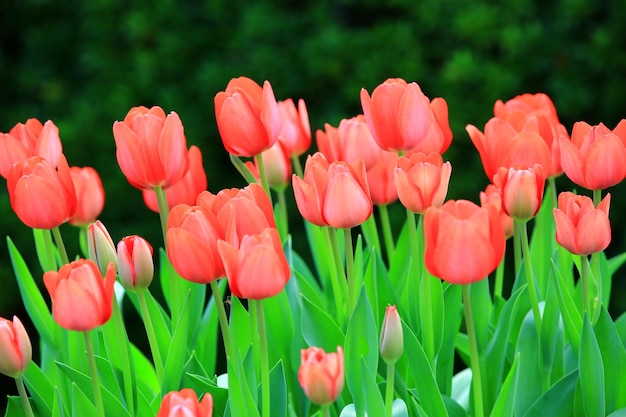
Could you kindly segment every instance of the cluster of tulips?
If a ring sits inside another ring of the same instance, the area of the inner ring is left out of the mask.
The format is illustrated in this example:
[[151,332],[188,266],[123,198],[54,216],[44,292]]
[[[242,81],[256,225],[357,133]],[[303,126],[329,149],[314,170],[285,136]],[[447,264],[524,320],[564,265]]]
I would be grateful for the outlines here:
[[[445,201],[453,167],[441,157],[453,142],[445,99],[429,99],[416,83],[392,78],[360,96],[363,114],[315,132],[318,152],[307,156],[303,171],[300,158],[310,149],[312,137],[305,101],[276,100],[271,85],[240,76],[215,96],[215,113],[221,141],[249,186],[209,193],[200,148],[187,145],[181,118],[158,107],[136,107],[113,125],[117,161],[129,184],[142,191],[146,206],[160,215],[164,246],[155,269],[153,245],[133,234],[115,243],[99,219],[105,203],[103,184],[93,168],[68,167],[55,123],[31,119],[0,135],[0,174],[6,179],[12,209],[33,234],[51,307],[17,248],[9,238],[9,250],[26,309],[41,339],[39,366],[33,362],[29,335],[19,319],[0,319],[0,372],[15,378],[20,397],[10,396],[6,416],[300,416],[458,416],[623,415],[626,411],[626,384],[617,382],[626,370],[625,321],[614,322],[606,312],[612,275],[626,258],[607,259],[603,252],[612,239],[609,218],[610,195],[601,192],[626,178],[626,119],[613,129],[577,122],[570,133],[559,121],[555,107],[546,94],[525,94],[497,104],[483,131],[469,124],[466,129],[480,156],[490,185],[474,201]],[[314,264],[309,266],[291,247],[286,196],[290,185],[305,226]],[[123,300],[140,314],[151,351],[143,354],[128,340]],[[67,222],[78,227],[82,254],[67,254],[59,226]],[[515,272],[511,294],[504,294],[504,252],[511,237]],[[400,201],[408,214],[402,230],[392,230],[387,207]],[[593,197],[567,191],[557,194],[554,178],[564,174]],[[156,270],[164,298],[163,306],[149,292]],[[220,344],[223,348],[226,373],[218,376]],[[534,219],[533,240],[529,239],[527,224]]]

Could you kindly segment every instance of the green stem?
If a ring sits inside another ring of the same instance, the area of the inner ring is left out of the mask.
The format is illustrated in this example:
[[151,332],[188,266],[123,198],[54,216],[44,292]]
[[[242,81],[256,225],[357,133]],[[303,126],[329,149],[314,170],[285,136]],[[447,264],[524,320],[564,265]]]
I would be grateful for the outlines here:
[[[258,154],[255,158],[257,165],[261,181],[261,184],[263,188],[268,196],[271,204],[272,201],[271,193],[270,189],[265,168],[265,164],[261,155],[262,154]],[[272,206],[273,208],[273,203]]]
[[288,221],[288,213],[287,204],[286,200],[285,193],[286,188],[281,189],[283,190],[278,191],[278,199],[279,213],[281,220],[279,223],[280,228],[279,230],[282,242],[285,242],[289,232]]
[[134,395],[131,372],[135,369],[131,369],[127,346],[128,340],[128,336],[125,329],[120,309],[116,297],[113,297],[113,314],[112,314],[116,335],[118,342],[118,348],[120,351],[120,359],[122,363],[122,375],[124,383],[125,399],[131,416],[135,416]]
[[255,367],[255,371],[257,376],[257,382],[260,375],[261,377],[260,369],[261,359],[260,338],[260,334],[258,330],[259,326],[257,303],[253,302],[249,300],[248,304],[250,323],[250,330],[252,345],[253,354]]
[[52,229],[52,233],[57,247],[58,249],[62,264],[68,264],[69,260],[65,247],[60,231],[58,227],[56,227]]
[[341,256],[335,228],[324,227],[331,251],[334,270],[334,274],[332,274],[332,281],[333,291],[335,294],[339,324],[343,324],[344,318],[344,305],[343,300],[347,299],[348,295],[348,289],[345,272],[341,260]]
[[392,233],[391,228],[387,204],[378,206],[383,233],[384,242],[387,255],[388,264],[391,264],[394,255],[395,249],[394,241]]
[[395,364],[387,364],[387,371],[386,382],[387,380],[386,389],[385,401],[386,415],[388,417],[392,417],[392,407],[394,399],[394,378]]
[[549,184],[548,189],[549,189],[550,207],[552,208],[556,208],[558,204],[557,192],[555,179],[556,178],[552,177],[548,179]]
[[245,164],[240,158],[236,156],[231,154],[230,157],[231,162],[233,165],[246,181],[249,184],[258,182],[252,173]]
[[518,221],[514,221],[516,230],[515,234],[519,236],[522,247],[524,268],[532,310],[538,337],[540,337],[541,323],[541,315],[539,305],[538,295],[533,274],[532,263],[530,256],[526,223]]
[[591,297],[590,287],[589,266],[588,259],[586,255],[580,255],[581,273],[582,297],[582,302],[583,310],[591,320],[592,320]]
[[322,405],[321,407],[321,411],[322,417],[331,417],[330,410],[330,404],[326,404],[328,405]]
[[157,199],[159,211],[162,233],[164,245],[166,246],[166,241],[167,225],[169,213],[169,207],[165,191],[160,185],[154,188]]
[[516,226],[514,226],[513,243],[514,241],[514,268],[515,278],[519,274],[522,263],[522,251],[521,238]]
[[348,288],[348,310],[351,315],[354,308],[356,304],[356,296],[357,290],[356,285],[356,281],[354,269],[354,261],[352,237],[350,228],[345,228],[347,229],[343,229],[344,234],[344,238],[346,258],[346,276]]
[[[44,252],[39,260],[43,270],[45,272],[57,269],[57,264],[55,252],[55,248],[51,234],[51,230],[47,229],[33,229],[34,235],[38,233],[36,232],[41,232],[42,239],[44,243]],[[47,259],[40,259],[44,257]]]
[[505,266],[505,257],[503,256],[497,268],[496,272],[494,290],[494,299],[497,297],[502,297],[503,286],[503,282]]
[[268,347],[266,326],[264,310],[262,300],[249,300],[255,304],[258,316],[258,331],[260,338],[261,369],[262,385],[262,410],[261,417],[270,417],[270,385],[269,366]]
[[594,206],[597,207],[600,203],[602,199],[602,191],[600,190],[593,190],[593,198]]
[[594,280],[596,291],[595,297],[592,297],[592,305],[593,315],[590,319],[592,324],[596,323],[599,317],[600,309],[603,297],[603,293],[602,280],[600,268],[600,252],[596,252],[591,254],[591,266],[590,270],[592,274],[592,279]]
[[146,289],[138,289],[137,295],[143,320],[149,343],[156,371],[158,381],[161,385],[163,382],[163,362],[161,357],[156,335],[148,308],[145,296],[145,291],[149,291]]
[[223,299],[216,279],[210,282],[210,285],[217,309],[218,313],[218,320],[219,320],[223,338],[227,360],[228,363],[233,356],[232,343],[231,338],[227,316],[225,310]]
[[81,252],[83,255],[83,257],[88,258],[89,254],[88,249],[88,225],[84,225],[79,227],[79,245]]
[[21,402],[24,413],[26,417],[35,417],[29,401],[25,388],[22,375],[15,378],[15,379]]
[[472,417],[484,417],[484,412],[482,388],[480,362],[473,318],[471,305],[470,302],[470,292],[469,285],[462,285],[462,292],[465,318],[470,351],[470,361],[472,373],[472,382],[474,405],[474,409],[475,413]]
[[368,217],[368,219],[360,225],[362,231],[365,236],[367,244],[371,247],[375,248],[376,252],[380,252],[381,248],[376,221],[374,213]]
[[298,156],[292,156],[292,160],[293,168],[294,171],[298,177],[303,178],[303,169],[300,160]]
[[100,388],[98,371],[96,363],[93,345],[90,332],[88,331],[83,332],[89,365],[91,377],[92,386],[93,390],[95,407],[99,417],[105,417],[104,407]]

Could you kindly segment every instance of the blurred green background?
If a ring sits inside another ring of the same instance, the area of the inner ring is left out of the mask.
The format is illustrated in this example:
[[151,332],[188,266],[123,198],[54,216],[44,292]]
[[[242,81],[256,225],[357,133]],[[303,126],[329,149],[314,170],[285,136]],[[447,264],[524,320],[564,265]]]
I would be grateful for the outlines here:
[[[201,146],[210,191],[245,185],[231,165],[218,137],[212,99],[234,77],[245,75],[259,82],[270,80],[277,98],[305,98],[313,131],[361,112],[359,92],[363,86],[370,92],[389,76],[418,82],[428,97],[442,96],[448,101],[454,142],[444,157],[451,160],[454,168],[448,197],[478,200],[478,192],[488,184],[479,158],[463,127],[469,123],[481,128],[491,116],[494,102],[526,92],[545,92],[553,98],[563,124],[570,130],[574,121],[603,122],[611,128],[625,116],[626,75],[626,14],[621,0],[507,0],[501,1],[419,0],[255,1],[133,1],[100,0],[86,1],[0,0],[0,131],[8,132],[13,125],[32,117],[56,122],[70,165],[93,166],[100,173],[108,197],[102,219],[116,241],[127,234],[142,234],[156,247],[161,245],[158,217],[145,208],[140,193],[126,182],[117,165],[111,128],[114,121],[122,119],[133,105],[160,105],[167,111],[177,111],[184,124],[188,143]],[[27,259],[37,277],[41,272],[34,255],[32,234],[13,214],[6,191],[0,191],[0,233],[11,237]],[[0,239],[0,316],[25,315],[9,261],[5,239]],[[609,257],[626,249],[623,232],[625,200],[624,185],[614,186],[611,216],[614,238],[608,251]],[[626,310],[626,295],[618,277],[610,311],[616,314]],[[300,221],[291,215],[295,249],[305,251]],[[65,225],[61,228],[72,253],[77,253],[77,230]],[[571,186],[564,176],[557,181],[562,190]],[[402,209],[396,208],[397,226],[404,219]],[[141,344],[143,334],[138,330],[137,341]]]

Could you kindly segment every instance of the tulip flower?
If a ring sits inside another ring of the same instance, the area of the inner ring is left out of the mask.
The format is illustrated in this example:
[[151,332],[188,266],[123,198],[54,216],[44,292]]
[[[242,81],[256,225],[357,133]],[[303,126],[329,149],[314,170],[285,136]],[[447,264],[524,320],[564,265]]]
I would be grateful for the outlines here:
[[233,295],[242,298],[258,300],[274,296],[282,290],[290,278],[291,272],[285,256],[277,230],[273,228],[267,228],[258,235],[248,235],[244,236],[238,248],[225,241],[218,241],[219,253],[223,262],[230,289]]
[[427,208],[433,206],[438,207],[442,205],[446,196],[452,168],[450,162],[443,163],[441,155],[436,153],[432,153],[428,155],[421,153],[414,153],[410,158],[400,157],[398,161],[398,165],[395,171],[395,184],[399,199],[405,207],[414,213],[424,213]]
[[198,283],[207,283],[224,276],[224,268],[217,249],[217,241],[224,238],[224,233],[214,214],[207,208],[200,206],[190,206],[181,204],[174,207],[168,216],[166,248],[169,260],[179,275],[185,279]]
[[47,229],[52,229],[59,226],[69,220],[75,213],[77,206],[76,195],[69,168],[65,156],[61,155],[57,170],[46,160],[38,156],[34,156],[16,164],[12,167],[7,180],[7,186],[9,193],[11,205],[14,211],[23,223],[32,228]]
[[380,352],[382,357],[386,364],[390,365],[395,363],[402,356],[404,343],[402,324],[399,314],[395,305],[393,306],[387,306],[380,336]]
[[367,170],[366,174],[371,197],[373,204],[381,206],[390,204],[394,202],[398,199],[398,195],[395,183],[395,170],[397,166],[398,154],[394,152],[383,151],[379,159],[374,166]]
[[126,236],[117,244],[118,272],[121,284],[128,290],[133,290],[139,288],[147,288],[152,281],[154,273],[153,252],[152,246],[144,239],[138,236]]
[[432,120],[428,132],[423,140],[418,143],[416,147],[409,149],[404,156],[410,157],[411,154],[420,152],[425,154],[436,153],[442,155],[449,147],[452,141],[453,135],[449,123],[447,102],[443,98],[437,97],[431,101],[430,105],[432,113]]
[[[494,117],[487,122],[484,129],[484,133],[480,131],[473,125],[467,125],[466,130],[479,153],[487,177],[491,180],[501,166],[508,168],[518,165],[530,167],[537,164],[547,167],[552,167],[552,150],[536,130],[526,129],[518,130],[506,120]],[[549,176],[555,170],[545,168]]]
[[296,201],[299,211],[305,219],[319,226],[331,226],[337,228],[351,228],[364,222],[372,214],[372,203],[363,160],[358,160],[351,164],[342,161],[329,163],[320,152],[308,157],[303,180],[294,175],[292,181]]
[[194,390],[188,388],[184,388],[179,391],[172,391],[164,396],[160,407],[156,417],[212,417],[213,411],[213,399],[210,393],[206,393],[200,402]]
[[32,347],[30,339],[23,325],[18,317],[14,316],[12,321],[0,317],[0,373],[14,378],[24,373],[32,361]]
[[254,156],[271,147],[277,139],[281,131],[281,117],[273,91],[269,82],[265,81],[262,88],[252,80],[246,77],[239,77],[231,80],[224,91],[219,92],[215,97],[215,111],[219,133],[225,148],[231,155],[249,157]]
[[514,168],[507,168],[501,167],[493,179],[494,185],[501,190],[502,198],[502,207],[509,216],[514,219],[525,222],[534,217],[538,212],[541,206],[545,182],[545,177],[542,165],[536,164],[532,169]]
[[114,291],[114,285],[116,277],[115,266],[110,262],[104,278],[96,265],[92,260],[79,259],[61,267],[59,271],[44,272],[43,281],[51,297],[53,306],[53,317],[58,324],[68,330],[87,331],[104,324],[110,319],[112,312],[112,306]]
[[182,123],[175,111],[166,116],[162,108],[155,106],[149,109],[143,106],[131,108],[122,122],[116,121],[113,125],[113,133],[116,145],[116,156],[120,168],[130,184],[139,189],[151,189],[158,187],[166,189],[181,180],[188,169],[188,152]]
[[114,243],[107,229],[101,221],[97,220],[88,227],[87,234],[87,241],[89,256],[89,258],[97,264],[102,274],[105,274],[108,267],[109,263],[113,263],[116,268],[117,266],[117,256]]
[[[289,184],[292,174],[292,166],[290,158],[283,144],[279,140],[267,150],[256,156],[256,158],[262,158],[267,178],[268,184],[271,188],[279,191],[285,189]],[[244,163],[259,183],[261,183],[261,178],[257,164],[250,161]]]
[[298,157],[307,151],[311,144],[311,131],[307,109],[303,99],[299,99],[297,110],[291,98],[278,102],[278,107],[281,119],[281,129],[278,139],[283,145],[289,157]]
[[576,195],[570,192],[561,192],[558,197],[558,207],[553,210],[556,227],[556,239],[558,243],[570,252],[577,255],[587,255],[602,251],[607,248],[611,240],[611,229],[608,217],[610,202],[610,194],[607,194],[596,208],[588,196]]
[[[171,210],[175,205],[182,204],[194,205],[199,193],[207,189],[207,177],[203,166],[201,150],[195,145],[190,147],[188,152],[189,164],[188,169],[183,178],[165,190],[168,207]],[[142,190],[144,202],[148,208],[154,212],[159,213],[158,203],[155,191],[152,189],[146,190]]]
[[422,92],[419,86],[415,82],[410,83],[398,78],[390,78],[373,90],[371,98],[366,90],[362,89],[360,95],[364,115],[375,139],[380,147],[388,151],[405,151],[415,147],[424,140],[429,131],[432,120],[432,111],[430,107],[430,101]]
[[62,153],[62,145],[59,136],[58,128],[50,120],[43,124],[35,118],[31,118],[24,123],[19,123],[12,128],[8,134],[0,133],[0,176],[7,178],[11,169],[14,164],[27,159],[32,156],[38,156],[48,161],[54,169],[56,168]]
[[75,190],[77,201],[77,208],[75,213],[69,220],[70,224],[78,226],[87,225],[93,223],[100,215],[104,207],[105,197],[105,192],[100,177],[95,169],[88,167],[70,167],[70,173]]
[[242,189],[236,188],[223,190],[215,195],[207,191],[200,194],[197,200],[197,204],[212,212],[224,231],[224,239],[237,247],[244,236],[261,233],[266,227],[276,228],[272,206],[267,195],[259,184],[253,183]]
[[425,263],[428,270],[431,274],[451,283],[458,284],[467,284],[481,280],[496,269],[503,256],[505,247],[505,237],[496,208],[489,204],[483,207],[478,206],[471,202],[464,200],[451,200],[443,204],[440,208],[432,207],[426,210],[424,220],[425,248]]
[[332,403],[338,398],[342,391],[344,386],[344,356],[342,346],[337,346],[337,352],[326,353],[323,349],[316,347],[301,350],[301,362],[298,374],[298,380],[306,395],[312,403],[320,405],[326,405]]
[[480,196],[481,206],[484,207],[485,205],[490,204],[494,206],[499,214],[501,224],[507,239],[513,235],[514,231],[514,226],[513,219],[503,210],[502,203],[502,195],[499,189],[494,184],[489,184],[484,191],[480,191]]
[[529,130],[537,132],[545,142],[550,150],[551,156],[551,163],[543,166],[547,177],[554,177],[560,175],[562,171],[560,160],[559,137],[563,136],[569,138],[566,128],[560,123],[555,106],[550,98],[545,93],[530,94],[526,93],[515,97],[505,102],[501,100],[497,100],[494,106],[494,116],[505,121],[513,127],[516,131]]
[[580,186],[592,190],[601,190],[617,184],[623,180],[626,174],[626,119],[623,119],[613,131],[609,129],[602,123],[593,127],[585,122],[578,122],[574,124],[571,141],[564,137],[559,138],[561,154],[561,161],[563,169],[570,180]]
[[319,130],[316,133],[316,138],[319,151],[322,153],[329,162],[340,161],[351,163],[359,159],[363,160],[367,170],[376,164],[384,151],[377,144],[363,115],[359,115],[353,118],[341,120],[337,128],[333,127],[327,123],[324,126],[325,131]]

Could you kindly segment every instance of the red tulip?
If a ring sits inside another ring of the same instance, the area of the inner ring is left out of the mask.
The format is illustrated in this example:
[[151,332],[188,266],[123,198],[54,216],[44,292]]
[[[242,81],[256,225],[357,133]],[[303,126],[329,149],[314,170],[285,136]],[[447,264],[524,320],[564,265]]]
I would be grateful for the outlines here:
[[[195,145],[190,147],[188,152],[189,164],[188,169],[183,178],[165,190],[169,210],[179,204],[183,204],[194,205],[199,193],[207,189],[207,177],[203,165],[202,158],[202,154],[199,148]],[[144,202],[149,209],[157,213],[159,212],[158,203],[154,189],[144,190],[143,191],[143,198]]]
[[536,164],[532,169],[512,168],[508,168],[501,167],[493,178],[493,182],[496,187],[501,190],[502,198],[502,207],[511,218],[522,221],[526,221],[534,217],[538,212],[541,206],[545,182],[545,175],[542,166]]
[[175,111],[166,116],[162,108],[155,106],[149,109],[143,106],[131,108],[123,122],[116,121],[113,125],[113,132],[117,149],[116,155],[120,168],[130,184],[139,189],[151,189],[158,186],[167,188],[180,181],[187,171],[188,167],[188,152],[182,123]]
[[35,155],[21,162],[16,163],[12,168],[7,179],[7,184],[12,208],[23,223],[32,228],[51,229],[59,226],[69,220],[75,213],[77,206],[76,195],[69,168],[63,155],[59,160],[57,170],[46,160]]
[[473,203],[465,200],[454,201],[450,200],[439,208],[431,207],[426,211],[424,219],[425,247],[425,263],[428,270],[431,274],[451,283],[458,284],[467,284],[481,280],[496,269],[503,256],[505,247],[505,237],[496,208],[489,204],[483,207],[479,207]]
[[289,280],[291,272],[285,256],[277,230],[273,228],[267,228],[258,235],[248,235],[244,236],[238,248],[225,241],[218,241],[219,252],[223,262],[229,285],[232,294],[240,298],[253,299],[262,299],[274,296],[280,292]]
[[361,90],[360,96],[364,114],[373,135],[380,147],[388,151],[405,151],[415,147],[424,140],[429,131],[432,120],[432,112],[430,106],[430,101],[422,92],[417,83],[408,83],[402,79],[389,79],[374,89],[371,98],[365,89]]
[[556,239],[559,244],[573,254],[584,255],[602,251],[611,243],[611,229],[608,217],[610,202],[610,194],[606,195],[596,209],[590,197],[580,195],[576,195],[570,192],[561,192],[558,197],[558,208],[554,208],[554,217],[556,225]]
[[320,152],[308,157],[303,180],[294,174],[292,181],[297,205],[300,212],[305,219],[319,226],[331,226],[337,228],[351,228],[364,222],[372,214],[372,203],[363,160],[358,160],[351,164],[344,162],[334,162],[330,164]]
[[170,213],[168,219],[166,244],[168,257],[175,270],[183,278],[196,283],[207,283],[224,276],[224,268],[217,249],[217,241],[224,238],[224,233],[214,214],[206,208],[201,206],[190,206],[181,204],[174,207]]
[[23,325],[17,316],[13,316],[12,322],[4,318],[0,317],[0,373],[12,377],[20,376],[27,369],[31,362],[32,358],[32,346],[28,335]]
[[291,160],[282,142],[278,141],[268,149],[255,157],[255,162],[249,161],[244,163],[259,183],[261,182],[260,176],[257,165],[259,157],[262,158],[268,183],[271,188],[278,190],[284,190],[289,184],[292,174],[292,167]]
[[90,330],[106,323],[111,318],[114,292],[114,285],[116,277],[115,266],[110,262],[104,278],[96,265],[92,260],[79,259],[61,267],[59,271],[53,271],[45,272],[43,278],[44,283],[52,299],[54,320],[61,326],[69,330],[84,331]]
[[184,388],[179,391],[174,391],[170,392],[164,396],[160,407],[156,417],[212,417],[213,411],[213,400],[210,393],[206,393],[200,402],[194,390],[188,388]]
[[448,190],[448,186],[452,168],[450,162],[444,163],[440,154],[434,153],[427,155],[420,153],[414,153],[410,158],[400,157],[398,161],[398,165],[395,171],[395,183],[398,196],[403,205],[411,211],[415,213],[424,213],[427,208],[433,206],[438,207],[442,205],[444,201]]
[[514,226],[513,219],[503,210],[502,203],[502,195],[499,189],[494,184],[489,184],[484,191],[480,191],[480,196],[481,206],[483,207],[488,204],[490,204],[494,206],[499,214],[501,225],[507,239],[513,235],[514,231]]
[[245,235],[260,234],[266,227],[276,228],[271,202],[262,187],[258,183],[253,183],[242,189],[235,188],[222,190],[216,195],[206,192],[201,193],[198,197],[197,204],[212,212],[224,231],[224,239],[237,247]]
[[152,281],[154,273],[153,252],[152,246],[144,239],[138,236],[126,236],[117,244],[117,256],[118,272],[121,284],[128,290],[134,290],[138,288],[147,288]]
[[252,80],[246,77],[239,77],[231,80],[228,84],[225,91],[219,92],[214,99],[216,116],[218,128],[222,141],[227,151],[232,155],[249,157],[254,156],[271,147],[277,139],[281,131],[281,117],[273,91],[269,82],[265,81],[262,88]]
[[20,162],[32,156],[38,156],[48,161],[52,167],[56,168],[62,152],[62,145],[59,136],[58,129],[52,121],[48,121],[43,125],[36,118],[32,118],[23,123],[19,123],[12,128],[8,134],[0,133],[0,176],[7,178],[12,167],[15,163]]
[[317,347],[312,347],[301,350],[301,362],[298,374],[298,380],[306,395],[313,404],[324,405],[334,402],[338,398],[342,391],[344,386],[344,356],[342,346],[337,346],[337,352],[327,353],[322,349]]
[[100,215],[104,207],[105,197],[104,189],[100,178],[96,170],[90,167],[70,167],[70,173],[75,190],[77,201],[77,208],[75,213],[69,220],[70,224],[79,226],[93,223]]
[[441,155],[448,149],[452,141],[453,135],[449,123],[447,102],[442,98],[439,97],[432,100],[430,104],[432,115],[432,121],[426,137],[415,147],[407,151],[405,155],[410,158],[411,154],[420,152],[425,154],[438,153]]
[[365,164],[366,170],[374,166],[381,156],[384,151],[378,146],[363,115],[359,115],[353,118],[341,120],[337,129],[328,124],[324,125],[325,131],[317,130],[316,135],[317,144],[320,151],[329,162],[340,161],[351,163],[359,159],[363,160]]
[[278,139],[283,145],[287,153],[291,157],[296,157],[301,155],[307,151],[311,144],[311,132],[308,114],[305,103],[303,99],[299,99],[297,111],[293,99],[288,99],[278,102],[278,107],[280,114],[282,125]]
[[622,181],[626,174],[626,119],[623,119],[613,131],[609,129],[602,123],[593,127],[585,122],[578,122],[574,124],[571,141],[564,137],[559,138],[561,154],[561,162],[567,177],[579,186],[592,190],[601,190],[617,184]]
[[387,205],[395,202],[398,198],[395,182],[395,170],[397,166],[398,154],[394,152],[383,151],[380,158],[375,165],[368,169],[366,173],[370,192],[373,204],[378,205]]

